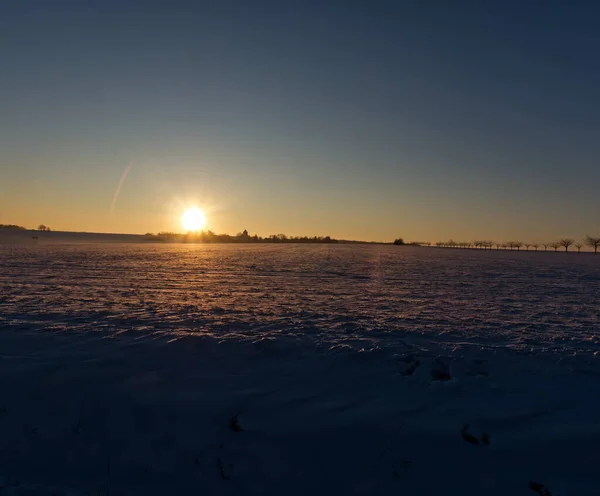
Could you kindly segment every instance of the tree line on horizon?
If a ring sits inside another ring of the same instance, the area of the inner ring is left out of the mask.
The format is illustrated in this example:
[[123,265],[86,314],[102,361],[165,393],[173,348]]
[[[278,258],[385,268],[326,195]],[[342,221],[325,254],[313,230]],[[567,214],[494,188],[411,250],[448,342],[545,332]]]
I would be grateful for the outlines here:
[[[15,230],[28,230],[26,227],[14,224],[0,224],[0,229]],[[40,224],[36,230],[40,231],[49,232],[51,231],[51,228],[43,224]]]
[[172,242],[190,242],[213,243],[314,243],[333,244],[337,243],[354,244],[381,244],[376,242],[359,241],[338,239],[333,238],[329,236],[289,236],[285,234],[275,234],[265,237],[257,235],[250,235],[246,230],[233,236],[228,234],[217,234],[209,230],[204,230],[199,232],[189,232],[184,234],[172,232],[146,233],[144,237],[149,241]]
[[27,230],[25,227],[14,224],[0,224],[0,229],[15,230]]
[[[171,232],[147,233],[143,236],[150,241],[173,242],[235,243],[319,243],[332,244],[336,243],[355,244],[389,244],[391,243],[337,239],[327,236],[289,236],[285,234],[274,234],[264,237],[257,235],[250,235],[247,230],[236,234],[235,236],[227,234],[217,234],[208,229],[197,232],[179,233]],[[451,239],[447,241],[439,241],[434,244],[439,248],[455,248],[462,249],[503,250],[520,251],[524,246],[526,251],[534,250],[538,251],[542,248],[546,253],[549,247],[556,252],[562,247],[567,253],[572,245],[580,252],[584,246],[591,247],[596,254],[600,245],[600,237],[594,237],[587,235],[582,242],[577,242],[573,239],[566,237],[553,242],[541,243],[526,243],[519,241],[496,242],[489,240],[479,240],[463,242],[457,242]],[[406,242],[401,238],[397,238],[390,244],[399,245],[407,245],[430,246],[432,242]],[[29,230],[25,227],[14,224],[0,224],[0,229],[15,230]],[[50,232],[51,228],[41,223],[35,230],[45,232]]]
[[498,250],[514,250],[519,251],[525,246],[525,251],[529,251],[530,247],[537,251],[542,248],[546,251],[550,248],[557,252],[560,248],[564,248],[565,252],[568,252],[570,247],[574,246],[579,253],[584,246],[590,246],[596,254],[600,245],[600,237],[594,237],[587,235],[582,242],[577,242],[571,238],[562,238],[556,241],[547,243],[525,243],[520,241],[494,242],[490,240],[478,240],[470,242],[455,242],[454,240],[444,241],[439,241],[435,243],[435,247],[446,248],[475,249],[491,250],[495,247]]
[[[234,236],[227,234],[217,234],[210,230],[204,230],[197,232],[179,233],[175,232],[165,231],[157,233],[145,233],[144,238],[149,241],[164,242],[192,242],[215,243],[317,243],[332,244],[336,243],[353,244],[390,244],[388,243],[353,240],[336,239],[329,236],[289,236],[285,234],[275,234],[265,237],[257,235],[250,235],[246,229]],[[49,232],[53,229],[41,223],[36,229],[31,229],[15,224],[0,224],[0,229]]]

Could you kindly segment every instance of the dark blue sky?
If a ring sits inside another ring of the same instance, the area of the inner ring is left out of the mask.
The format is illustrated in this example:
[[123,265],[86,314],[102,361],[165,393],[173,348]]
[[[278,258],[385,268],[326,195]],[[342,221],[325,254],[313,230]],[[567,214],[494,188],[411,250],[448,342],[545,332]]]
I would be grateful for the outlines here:
[[[321,234],[368,239],[390,239],[399,234],[409,239],[476,238],[540,240],[598,232],[599,126],[596,114],[600,103],[600,8],[592,2],[510,2],[226,1],[209,2],[9,1],[0,5],[0,45],[2,110],[0,114],[0,222],[43,223],[66,229],[146,232],[174,228],[181,209],[195,203],[206,209],[211,229],[233,232],[246,228],[263,233]],[[132,167],[111,210],[116,187],[129,163]]]

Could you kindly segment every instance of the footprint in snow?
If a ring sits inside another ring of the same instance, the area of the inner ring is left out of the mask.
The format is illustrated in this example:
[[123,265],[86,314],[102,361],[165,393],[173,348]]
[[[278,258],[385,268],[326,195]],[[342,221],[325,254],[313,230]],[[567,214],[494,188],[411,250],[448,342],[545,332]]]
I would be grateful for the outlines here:
[[529,484],[529,488],[540,496],[552,496],[552,494],[548,488],[542,484],[535,482],[530,482]]
[[461,430],[462,439],[471,444],[478,445],[482,445],[486,446],[490,445],[490,435],[486,432],[481,432],[480,436],[477,437],[469,431],[469,425],[465,424]]
[[420,365],[420,361],[412,355],[407,355],[409,356],[402,357],[400,363],[400,371],[401,375],[406,376],[412,376],[417,369]]
[[449,381],[452,377],[451,373],[451,369],[449,361],[445,357],[438,356],[433,360],[431,368],[431,376],[433,380],[438,381]]

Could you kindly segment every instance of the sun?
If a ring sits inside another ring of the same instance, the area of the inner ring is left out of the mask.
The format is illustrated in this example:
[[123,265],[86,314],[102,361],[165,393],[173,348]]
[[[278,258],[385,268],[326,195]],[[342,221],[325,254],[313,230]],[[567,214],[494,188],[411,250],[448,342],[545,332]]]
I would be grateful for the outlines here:
[[206,217],[203,211],[197,207],[193,207],[186,210],[183,214],[181,219],[183,227],[187,231],[198,231],[204,228],[206,224]]

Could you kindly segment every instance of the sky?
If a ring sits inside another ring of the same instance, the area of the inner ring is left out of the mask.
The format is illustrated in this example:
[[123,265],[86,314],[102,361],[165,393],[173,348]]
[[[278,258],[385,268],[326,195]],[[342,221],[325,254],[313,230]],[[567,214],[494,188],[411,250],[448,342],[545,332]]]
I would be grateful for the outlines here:
[[398,237],[418,241],[490,239],[540,242],[566,236],[600,235],[599,185],[600,102],[600,5],[586,1],[440,1],[272,0],[158,1],[6,0],[0,6],[0,222],[36,227],[41,222],[57,230],[135,233],[182,230],[180,219],[184,209],[194,205],[204,209],[212,231],[234,234],[244,229],[257,234],[330,235],[336,238],[388,241]]

